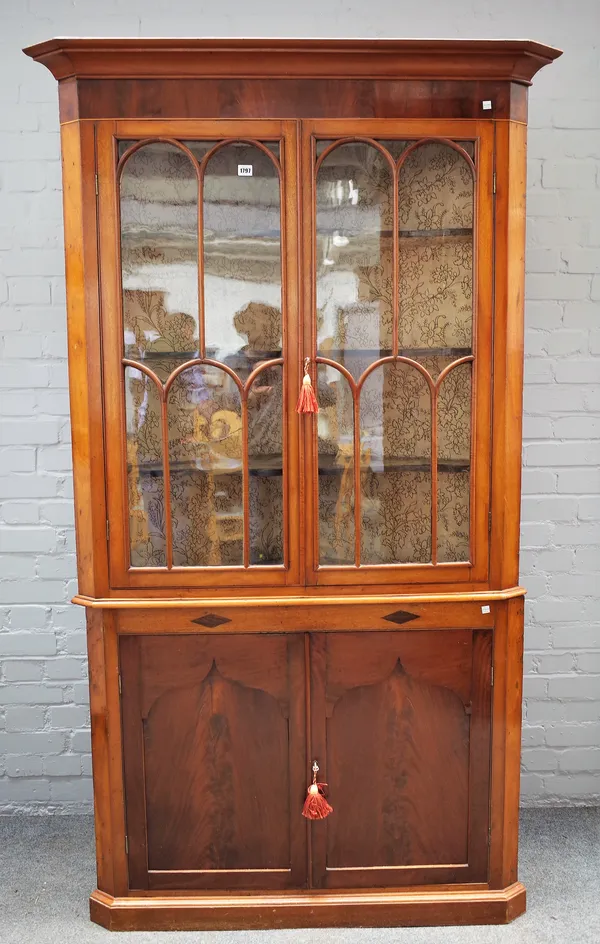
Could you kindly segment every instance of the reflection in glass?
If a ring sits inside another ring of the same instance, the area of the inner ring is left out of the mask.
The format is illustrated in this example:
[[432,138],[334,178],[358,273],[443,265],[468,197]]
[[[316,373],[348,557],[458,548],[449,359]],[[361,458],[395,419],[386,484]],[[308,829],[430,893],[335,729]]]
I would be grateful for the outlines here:
[[125,367],[125,393],[127,474],[129,510],[130,556],[131,565],[135,567],[166,566],[164,482],[163,478],[160,425],[160,400],[157,386],[146,374],[136,368]]
[[317,179],[317,240],[316,255],[317,333],[318,353],[344,365],[356,379],[370,362],[392,348],[392,269],[393,173],[388,159],[371,144],[356,142],[340,145],[327,154],[319,168]]
[[319,365],[317,375],[317,393],[320,410],[318,417],[318,467],[320,564],[353,564],[355,559],[353,433],[354,429],[352,392],[347,381],[339,371],[325,365]]
[[230,566],[243,564],[243,532],[242,419],[240,393],[235,381],[224,370],[206,365],[196,365],[185,370],[176,377],[170,389],[167,403],[173,542],[173,563],[177,566]]
[[198,272],[197,263],[198,241],[197,209],[198,185],[193,163],[185,153],[173,145],[155,142],[141,147],[126,160],[121,177],[120,193],[124,344],[124,356],[137,360],[151,360],[168,352],[178,356],[194,356],[198,349]]
[[369,373],[362,388],[360,402],[361,481],[361,564],[377,564],[427,562],[431,561],[431,413],[429,388],[425,379],[415,368],[402,362],[385,364]]
[[250,565],[283,565],[283,445],[282,441],[283,379],[283,368],[279,365],[264,368],[256,377],[249,388],[247,405],[248,427]]
[[465,363],[450,370],[441,383],[438,396],[438,558],[439,562],[466,561],[470,559],[469,540],[470,487],[471,418],[472,363]]
[[[271,158],[256,146],[232,142],[218,150],[206,163],[203,197],[204,233],[204,297],[206,356],[223,361],[235,369],[253,368],[262,360],[280,356],[282,342],[281,291],[280,181],[276,166]],[[239,166],[252,168],[251,176],[239,176]]]

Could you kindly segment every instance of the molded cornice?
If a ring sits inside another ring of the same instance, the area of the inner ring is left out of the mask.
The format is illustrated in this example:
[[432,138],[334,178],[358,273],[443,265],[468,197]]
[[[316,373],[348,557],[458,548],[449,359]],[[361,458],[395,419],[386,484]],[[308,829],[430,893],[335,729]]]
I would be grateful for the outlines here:
[[47,67],[58,81],[73,78],[185,78],[189,77],[296,78],[350,78],[504,80],[529,85],[536,72],[563,54],[558,49],[528,40],[370,40],[348,39],[128,39],[57,38],[25,48],[24,53]]

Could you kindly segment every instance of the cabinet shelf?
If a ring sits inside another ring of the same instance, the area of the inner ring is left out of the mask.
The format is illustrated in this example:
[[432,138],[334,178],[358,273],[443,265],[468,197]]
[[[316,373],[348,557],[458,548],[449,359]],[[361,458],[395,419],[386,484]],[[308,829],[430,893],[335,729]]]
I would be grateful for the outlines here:
[[[235,462],[228,466],[223,466],[198,458],[195,459],[172,461],[170,465],[171,474],[178,472],[198,472],[211,473],[218,476],[234,474],[241,474],[243,468],[241,462]],[[279,476],[283,473],[282,455],[276,455],[249,459],[249,475],[262,477]],[[140,475],[160,477],[164,474],[162,464],[158,462],[146,462],[136,465]],[[133,466],[128,463],[128,472],[132,472]]]
[[[473,349],[469,347],[454,347],[408,348],[399,348],[397,355],[414,359],[422,357],[433,357],[441,356],[458,358],[471,355]],[[325,352],[319,351],[317,356],[339,361],[349,356],[371,357],[373,360],[387,357],[392,355],[392,349],[363,349],[353,348],[351,349],[332,349]]]
[[[221,357],[208,350],[205,358],[219,361],[230,367],[255,367],[259,363],[263,361],[280,358],[282,354],[281,350],[269,351],[253,351],[250,355],[237,352]],[[199,351],[146,351],[141,357],[138,352],[124,355],[127,359],[136,360],[141,363],[148,361],[160,361],[170,359],[184,361],[200,358]]]
[[[473,235],[473,227],[448,227],[436,229],[424,229],[398,230],[398,238],[403,239],[415,239],[465,238]],[[318,236],[332,236],[337,233],[341,234],[349,239],[392,239],[394,230],[388,229],[374,230],[369,232],[357,230],[353,231],[342,226],[328,227],[320,225],[318,231]]]
[[[397,457],[385,459],[376,469],[370,464],[361,464],[361,472],[368,472],[374,475],[396,472],[431,472],[431,464],[430,460],[411,457]],[[337,464],[333,455],[319,455],[319,475],[341,475],[347,469]],[[468,471],[470,467],[470,459],[464,459],[438,460],[438,472],[461,472]]]
[[[428,472],[432,469],[430,461],[410,457],[386,458],[379,468],[365,464],[361,465],[361,472],[367,472],[375,475],[393,472]],[[240,474],[242,470],[241,462],[227,467],[220,467],[207,463],[203,463],[201,459],[171,462],[170,466],[171,474],[178,472],[192,472],[196,471],[218,475]],[[248,470],[251,477],[266,477],[279,476],[283,474],[282,456],[278,455],[250,459]],[[320,455],[318,462],[318,475],[341,475],[346,469],[337,463],[334,455]],[[470,467],[470,459],[446,459],[438,461],[438,472],[467,472]],[[160,477],[164,474],[162,464],[157,462],[139,463],[137,468],[140,475]],[[133,467],[128,464],[128,471],[131,472]]]

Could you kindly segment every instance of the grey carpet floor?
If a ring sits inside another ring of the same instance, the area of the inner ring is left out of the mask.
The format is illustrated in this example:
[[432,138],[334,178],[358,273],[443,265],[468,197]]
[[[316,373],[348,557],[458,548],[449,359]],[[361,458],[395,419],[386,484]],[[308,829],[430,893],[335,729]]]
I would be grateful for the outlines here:
[[524,810],[522,817],[520,876],[528,888],[528,913],[509,926],[460,928],[313,930],[250,932],[111,933],[89,922],[87,897],[94,884],[93,828],[90,816],[40,817],[0,816],[0,944],[91,944],[127,941],[133,944],[171,944],[177,942],[204,944],[398,944],[580,944],[600,944],[600,809],[593,809]]

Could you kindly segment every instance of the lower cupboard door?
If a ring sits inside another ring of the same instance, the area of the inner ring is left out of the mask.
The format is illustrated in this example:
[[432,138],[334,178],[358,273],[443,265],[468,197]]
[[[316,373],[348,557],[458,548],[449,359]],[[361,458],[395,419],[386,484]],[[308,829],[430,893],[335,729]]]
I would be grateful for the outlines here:
[[311,634],[311,685],[312,751],[320,767],[319,779],[328,782],[328,798],[334,813],[311,824],[312,880],[314,887],[339,888],[486,882],[488,871],[488,846],[491,703],[491,631],[452,630]]
[[304,641],[302,635],[192,635],[123,636],[120,643],[124,764],[130,889],[279,889],[305,886],[307,881],[305,821],[295,812],[302,808],[305,786],[305,700]]

